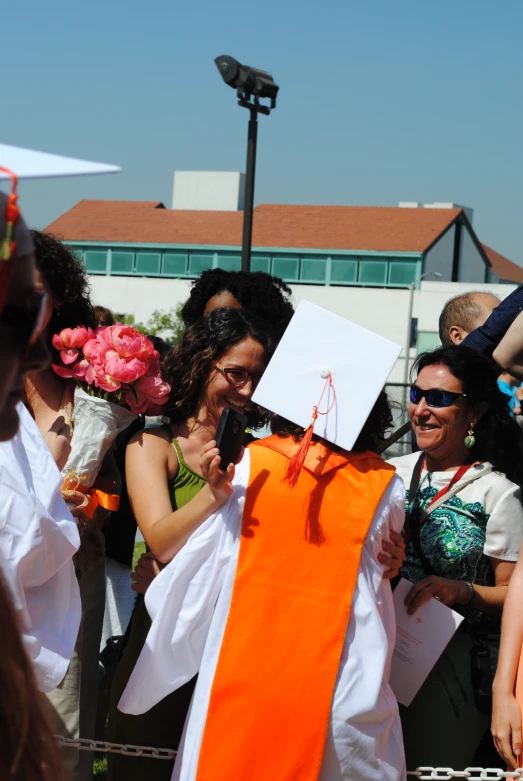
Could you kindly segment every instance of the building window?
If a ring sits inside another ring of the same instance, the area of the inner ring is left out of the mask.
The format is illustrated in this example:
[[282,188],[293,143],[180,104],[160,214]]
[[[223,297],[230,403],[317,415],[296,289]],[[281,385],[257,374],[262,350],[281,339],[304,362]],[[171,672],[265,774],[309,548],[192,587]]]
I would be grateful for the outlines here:
[[361,284],[376,285],[384,286],[387,281],[387,276],[388,266],[387,262],[379,261],[366,261],[362,260],[360,263],[359,276],[359,281]]
[[107,269],[107,252],[105,251],[86,251],[85,256],[85,267],[88,273],[106,273]]
[[251,255],[251,271],[261,271],[266,273],[270,273],[270,260],[271,260],[269,256],[263,256]]
[[416,280],[417,263],[406,263],[392,260],[389,264],[389,284],[393,285],[404,286],[406,287]]
[[217,267],[224,270],[229,271],[239,271],[241,268],[241,255],[230,255],[219,255],[218,260]]
[[202,271],[210,269],[213,267],[213,254],[191,254],[189,257],[189,276],[198,276]]
[[167,276],[182,277],[187,276],[187,267],[188,255],[181,253],[163,253],[162,274]]
[[357,282],[358,268],[358,262],[355,260],[338,260],[333,259],[331,265],[331,282],[334,284],[353,284]]
[[418,331],[417,336],[417,350],[418,354],[424,352],[432,351],[433,350],[440,346],[440,340],[438,332],[423,331]]
[[130,252],[114,252],[113,250],[111,258],[111,273],[120,274],[134,274],[134,253]]
[[418,334],[418,318],[412,317],[410,325],[410,348],[415,348],[417,344]]
[[153,275],[158,275],[160,271],[161,255],[158,253],[148,253],[142,252],[136,254],[136,273],[144,276]]
[[316,282],[317,283],[324,284],[326,280],[326,275],[327,263],[325,259],[319,259],[301,258],[300,279],[302,281],[312,283]]
[[299,276],[299,259],[290,257],[274,257],[272,263],[272,274],[277,277],[279,277],[286,281],[294,282],[298,280]]

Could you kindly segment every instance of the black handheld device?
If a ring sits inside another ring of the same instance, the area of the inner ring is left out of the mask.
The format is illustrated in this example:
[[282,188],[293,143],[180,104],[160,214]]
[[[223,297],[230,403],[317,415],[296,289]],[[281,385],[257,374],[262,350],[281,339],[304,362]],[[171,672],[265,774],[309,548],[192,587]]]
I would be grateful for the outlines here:
[[223,411],[216,433],[216,440],[217,446],[220,451],[221,459],[220,470],[225,471],[230,463],[234,464],[238,461],[243,443],[248,420],[246,416],[230,408],[228,408]]

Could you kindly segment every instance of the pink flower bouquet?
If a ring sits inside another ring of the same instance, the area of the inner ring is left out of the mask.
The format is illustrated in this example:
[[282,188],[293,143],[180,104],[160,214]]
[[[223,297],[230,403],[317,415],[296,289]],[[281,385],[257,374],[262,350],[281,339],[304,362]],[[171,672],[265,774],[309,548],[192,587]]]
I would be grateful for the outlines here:
[[93,485],[105,456],[118,434],[132,422],[138,414],[159,415],[168,398],[170,386],[161,379],[159,355],[148,338],[131,327],[119,323],[113,326],[99,327],[95,332],[82,326],[73,329],[67,328],[52,337],[53,346],[60,352],[60,364],[53,364],[54,371],[61,377],[75,379],[78,384],[75,390],[71,453],[62,473],[68,484],[76,483],[85,490]]

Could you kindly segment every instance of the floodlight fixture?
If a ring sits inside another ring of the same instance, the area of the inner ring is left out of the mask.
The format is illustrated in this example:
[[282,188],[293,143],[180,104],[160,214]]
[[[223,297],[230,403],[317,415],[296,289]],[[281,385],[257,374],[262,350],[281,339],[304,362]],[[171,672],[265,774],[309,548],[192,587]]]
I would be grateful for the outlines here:
[[[225,83],[236,90],[240,105],[250,108],[257,105],[257,110],[265,114],[269,114],[271,109],[276,108],[276,99],[279,89],[272,76],[268,72],[244,65],[235,59],[227,55],[222,55],[215,59],[216,65]],[[266,106],[259,103],[259,99],[270,99],[270,106]]]
[[[247,163],[246,168],[241,269],[250,271],[250,259],[252,240],[252,230],[254,195],[254,187],[257,140],[258,112],[268,116],[276,106],[276,99],[279,89],[271,74],[265,71],[244,65],[232,57],[225,55],[215,58],[215,63],[225,83],[236,91],[239,105],[250,110],[250,116],[248,130]],[[270,101],[270,105],[259,103],[262,98]]]

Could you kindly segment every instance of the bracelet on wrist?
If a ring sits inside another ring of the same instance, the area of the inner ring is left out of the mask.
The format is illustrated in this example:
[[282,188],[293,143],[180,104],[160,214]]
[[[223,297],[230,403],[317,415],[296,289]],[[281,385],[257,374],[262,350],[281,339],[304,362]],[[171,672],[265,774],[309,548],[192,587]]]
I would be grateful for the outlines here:
[[466,585],[470,592],[470,599],[468,603],[467,602],[465,606],[471,608],[473,607],[476,600],[476,592],[472,583],[467,581],[464,581],[465,585]]

